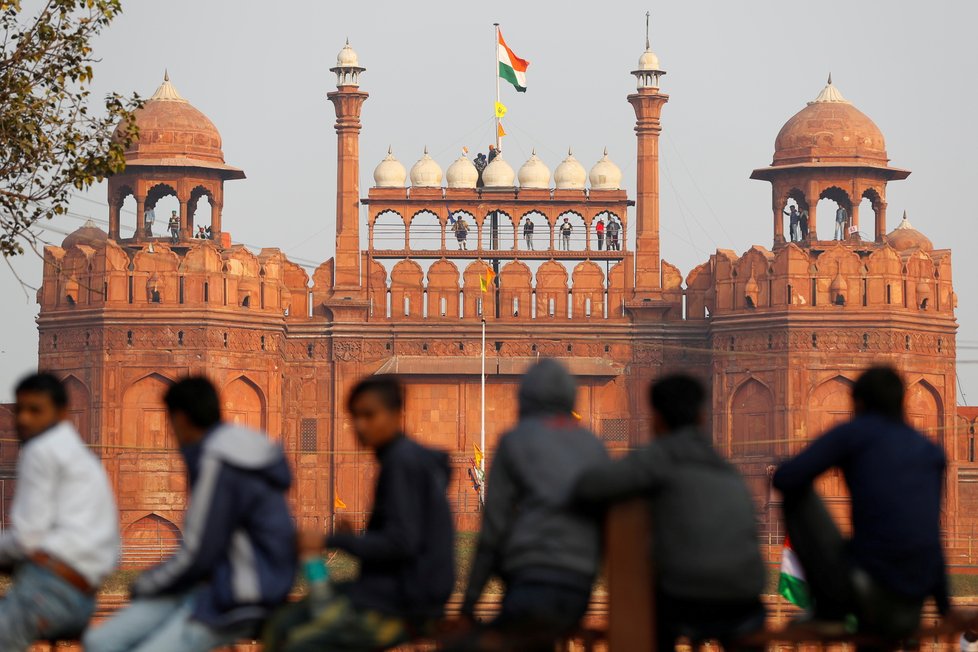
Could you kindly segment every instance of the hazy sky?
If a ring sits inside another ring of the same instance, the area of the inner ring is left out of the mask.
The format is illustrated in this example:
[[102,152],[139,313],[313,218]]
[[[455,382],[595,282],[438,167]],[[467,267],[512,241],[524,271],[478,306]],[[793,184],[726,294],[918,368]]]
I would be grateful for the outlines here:
[[[818,94],[831,70],[836,87],[883,130],[892,164],[914,170],[909,179],[888,186],[888,228],[895,228],[903,211],[940,247],[952,247],[960,329],[958,339],[960,385],[972,405],[978,402],[978,255],[974,255],[976,210],[967,190],[978,182],[974,26],[978,21],[978,3],[824,0],[815,4],[783,1],[563,2],[323,2],[220,0],[125,1],[125,12],[97,42],[96,91],[153,93],[167,67],[176,89],[215,122],[223,136],[226,161],[245,170],[249,179],[227,183],[223,226],[237,241],[256,247],[275,246],[312,265],[332,255],[335,172],[334,115],[325,95],[336,83],[328,69],[347,36],[367,69],[360,87],[371,94],[363,109],[361,181],[364,191],[389,144],[408,168],[426,146],[445,169],[464,144],[474,151],[488,145],[493,94],[492,22],[500,22],[511,49],[531,62],[525,96],[504,87],[507,159],[517,168],[533,148],[553,170],[570,146],[588,169],[606,147],[624,172],[624,187],[634,190],[634,114],[624,97],[635,88],[631,72],[644,47],[644,13],[653,11],[652,44],[668,74],[661,85],[671,98],[662,115],[662,256],[687,273],[718,247],[744,252],[753,243],[771,246],[770,184],[747,179],[752,169],[769,164],[780,125]],[[9,269],[0,269],[0,293],[7,308],[0,351],[0,399],[18,376],[36,366],[35,292],[25,293]],[[87,217],[106,220],[105,189],[101,187],[74,202],[72,213],[51,226],[68,233]],[[42,262],[31,253],[12,263],[28,284],[38,286]],[[46,238],[58,243],[64,235],[48,232]]]

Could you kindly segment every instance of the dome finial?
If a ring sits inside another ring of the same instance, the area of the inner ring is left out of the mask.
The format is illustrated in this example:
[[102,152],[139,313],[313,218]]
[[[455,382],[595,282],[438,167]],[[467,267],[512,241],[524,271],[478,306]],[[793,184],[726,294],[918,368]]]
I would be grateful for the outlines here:
[[534,146],[531,150],[531,156],[535,156],[536,155],[535,148]]
[[608,150],[607,146],[605,146],[603,152],[603,154],[606,158],[608,155]]
[[389,155],[392,155],[392,145],[389,145],[388,152]]
[[426,146],[425,144],[423,153],[426,155],[430,154],[429,153],[427,144]]
[[650,50],[650,11],[646,11],[646,50]]
[[831,71],[828,75],[827,83],[828,85],[832,85],[832,76]]
[[568,150],[568,157],[573,156],[572,151],[572,149],[569,145]]
[[165,68],[164,79],[165,83],[169,81],[168,69]]

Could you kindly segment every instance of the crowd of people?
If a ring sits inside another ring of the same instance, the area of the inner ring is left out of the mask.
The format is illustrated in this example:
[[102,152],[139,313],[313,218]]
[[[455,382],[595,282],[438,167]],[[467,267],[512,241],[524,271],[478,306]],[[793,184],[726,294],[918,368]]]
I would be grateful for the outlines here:
[[[16,388],[15,424],[21,447],[10,526],[0,536],[0,569],[14,578],[0,604],[0,651],[20,652],[39,639],[82,636],[86,651],[205,651],[258,636],[267,651],[382,650],[440,631],[440,648],[457,652],[498,650],[543,651],[575,629],[585,613],[603,556],[602,521],[610,504],[635,497],[647,498],[653,517],[652,578],[634,577],[635,582],[653,582],[657,647],[671,650],[681,636],[694,642],[714,640],[730,650],[764,626],[766,570],[759,548],[752,497],[740,473],[714,449],[706,421],[707,389],[693,377],[675,374],[658,379],[649,390],[652,442],[612,461],[601,442],[575,415],[576,382],[560,363],[544,358],[527,371],[518,392],[519,423],[500,438],[489,473],[481,526],[459,617],[449,635],[438,629],[455,582],[454,519],[446,495],[451,473],[447,455],[419,444],[404,432],[404,389],[396,377],[379,375],[361,380],[348,395],[347,411],[359,443],[374,453],[379,465],[371,517],[362,533],[341,516],[330,532],[296,530],[286,497],[292,475],[282,448],[265,435],[223,421],[218,393],[205,377],[187,377],[169,388],[163,401],[188,474],[189,500],[180,548],[167,560],[142,572],[131,585],[129,606],[89,628],[97,590],[119,559],[118,513],[106,473],[68,420],[66,389],[56,377],[42,373],[25,378]],[[939,526],[946,459],[942,450],[905,422],[903,382],[893,368],[868,369],[852,387],[854,419],[827,432],[777,469],[772,484],[782,493],[787,529],[808,579],[813,606],[796,626],[872,636],[892,644],[915,633],[925,600],[933,598],[941,615],[951,614]],[[817,477],[840,468],[852,495],[852,537],[843,538],[814,488]],[[326,583],[323,551],[344,550],[359,559],[359,577],[347,584]],[[475,609],[493,576],[505,584],[499,615],[478,623]],[[305,569],[310,594],[297,602],[287,603],[299,566]]]

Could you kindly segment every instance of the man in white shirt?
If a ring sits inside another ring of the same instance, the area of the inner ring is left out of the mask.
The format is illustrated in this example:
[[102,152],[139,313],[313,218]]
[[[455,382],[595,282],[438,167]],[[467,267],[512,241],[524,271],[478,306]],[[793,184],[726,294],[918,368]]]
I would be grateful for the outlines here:
[[145,235],[148,237],[153,237],[153,226],[155,222],[155,208],[149,208],[144,211]]
[[15,422],[21,445],[18,461],[16,489],[11,512],[11,527],[0,535],[0,572],[13,574],[13,582],[0,602],[0,649],[4,652],[26,652],[34,641],[47,638],[75,638],[85,629],[94,610],[96,589],[116,565],[119,551],[118,514],[109,481],[99,460],[87,449],[73,426],[67,420],[68,394],[59,379],[46,373],[26,377],[16,388]]

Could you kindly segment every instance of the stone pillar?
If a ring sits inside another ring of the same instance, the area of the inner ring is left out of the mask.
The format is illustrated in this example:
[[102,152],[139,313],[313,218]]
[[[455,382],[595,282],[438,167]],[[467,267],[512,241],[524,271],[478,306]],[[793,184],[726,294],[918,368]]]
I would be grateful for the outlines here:
[[670,97],[654,87],[641,87],[627,98],[634,108],[636,116],[637,154],[636,206],[635,211],[636,245],[635,254],[635,299],[652,298],[661,294],[659,220],[659,188],[658,143],[661,130],[660,116],[662,108]]
[[817,207],[819,199],[819,192],[817,186],[814,182],[808,182],[805,200],[808,204],[809,210],[809,241],[818,241],[817,228]]
[[136,204],[136,228],[134,236],[136,240],[140,240],[144,239],[145,231],[145,206],[146,196],[135,196]]
[[773,201],[773,214],[774,220],[773,224],[774,242],[774,247],[783,246],[786,242],[784,231],[784,218],[782,204],[779,197],[776,192]]
[[191,239],[193,235],[192,230],[193,226],[191,222],[192,217],[189,212],[189,200],[182,198],[179,200],[180,212],[180,240],[185,241]]
[[850,211],[850,226],[856,227],[856,232],[852,234],[846,234],[846,239],[859,240],[859,235],[858,231],[859,223],[859,203],[852,203]]
[[109,205],[109,225],[108,238],[114,240],[118,240],[120,235],[121,202],[116,199],[111,199]]
[[881,244],[884,240],[886,235],[886,211],[887,203],[881,200],[876,211],[875,230],[875,241]]
[[210,224],[212,233],[212,237],[216,240],[218,239],[218,235],[221,231],[222,205],[212,199],[211,202],[211,217]]
[[[335,129],[337,134],[336,235],[336,250],[334,262],[334,290],[342,288],[347,291],[361,291],[359,225],[359,134],[361,130],[360,117],[362,106],[369,95],[354,85],[344,84],[326,95],[333,104],[336,116]],[[405,240],[408,246],[408,235],[406,229]]]

